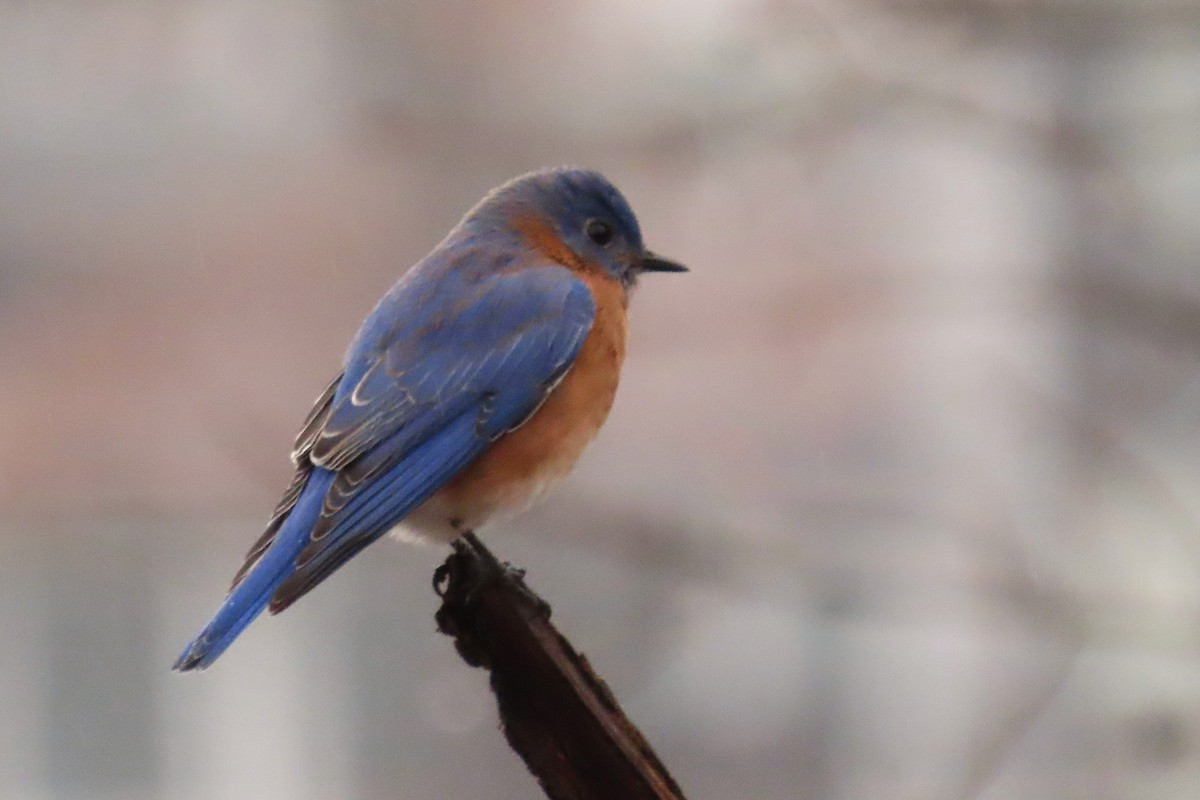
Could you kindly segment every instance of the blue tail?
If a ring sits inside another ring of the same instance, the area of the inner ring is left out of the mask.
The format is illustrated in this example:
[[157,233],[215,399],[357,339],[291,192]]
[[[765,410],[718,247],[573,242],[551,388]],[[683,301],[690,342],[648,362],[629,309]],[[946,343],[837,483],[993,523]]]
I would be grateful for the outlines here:
[[320,512],[322,501],[334,477],[333,473],[318,468],[314,470],[307,485],[270,546],[255,566],[230,593],[222,607],[204,629],[186,648],[174,664],[173,669],[181,672],[206,668],[214,662],[249,624],[266,608],[274,591],[293,571],[297,555],[308,542],[310,532]]

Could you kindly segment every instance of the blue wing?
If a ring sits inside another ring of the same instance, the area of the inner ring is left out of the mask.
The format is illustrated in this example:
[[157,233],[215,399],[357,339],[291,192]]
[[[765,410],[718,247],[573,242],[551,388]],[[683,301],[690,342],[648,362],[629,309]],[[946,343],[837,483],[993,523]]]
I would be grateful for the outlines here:
[[297,438],[293,456],[298,472],[262,536],[250,550],[222,609],[176,661],[176,670],[207,667],[269,603],[272,614],[288,606],[406,516],[482,452],[489,443],[523,422],[569,369],[591,327],[595,309],[591,291],[565,268],[547,265],[512,271],[468,269],[438,269],[436,264],[399,282],[367,319],[347,357],[344,372],[319,399]]

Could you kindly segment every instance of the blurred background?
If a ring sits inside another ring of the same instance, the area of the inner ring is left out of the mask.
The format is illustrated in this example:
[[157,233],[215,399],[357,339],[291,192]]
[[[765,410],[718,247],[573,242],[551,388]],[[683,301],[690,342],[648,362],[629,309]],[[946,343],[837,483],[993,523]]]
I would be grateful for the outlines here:
[[167,667],[212,611],[288,480],[290,439],[373,301],[491,186],[536,166],[573,162],[602,169],[631,198],[651,247],[691,265],[691,275],[642,281],[621,393],[605,431],[566,486],[542,509],[484,535],[554,605],[556,621],[604,675],[693,800],[904,798],[1196,798],[1200,784],[1200,4],[1183,0],[549,2],[222,0],[82,2],[0,0],[0,712],[0,796],[6,800],[188,798],[534,798],[542,795],[500,736],[484,673],[466,668],[434,628],[430,576],[445,550],[379,544],[286,615],[257,622],[211,672],[180,677]]

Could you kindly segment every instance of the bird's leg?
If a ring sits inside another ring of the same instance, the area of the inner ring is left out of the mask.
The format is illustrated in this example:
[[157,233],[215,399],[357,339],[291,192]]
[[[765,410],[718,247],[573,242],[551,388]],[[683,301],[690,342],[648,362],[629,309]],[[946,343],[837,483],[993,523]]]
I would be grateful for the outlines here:
[[450,561],[444,562],[435,569],[432,579],[432,588],[437,596],[444,599],[452,577],[452,570],[450,566]]
[[435,569],[432,579],[432,586],[435,594],[444,599],[454,583],[458,574],[464,567],[464,560],[470,559],[470,552],[463,540],[463,534],[470,532],[463,529],[463,522],[460,518],[455,517],[448,519],[448,523],[458,536],[450,543],[456,555],[448,559]]
[[[507,584],[530,605],[535,608],[539,616],[547,620],[551,613],[551,606],[524,583],[525,570],[514,566],[507,562],[500,562],[482,542],[473,531],[466,530],[454,544],[456,553],[472,560],[480,566],[481,570],[467,592],[463,603],[471,603],[485,587],[497,584]],[[435,581],[439,577],[435,573]]]

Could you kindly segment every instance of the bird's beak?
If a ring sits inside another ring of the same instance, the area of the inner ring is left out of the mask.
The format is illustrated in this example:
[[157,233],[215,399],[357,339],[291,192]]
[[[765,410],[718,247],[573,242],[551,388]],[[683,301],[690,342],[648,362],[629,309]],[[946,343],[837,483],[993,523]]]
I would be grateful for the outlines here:
[[678,263],[662,257],[648,250],[644,250],[638,265],[639,272],[669,272],[678,273],[689,272],[688,268]]

